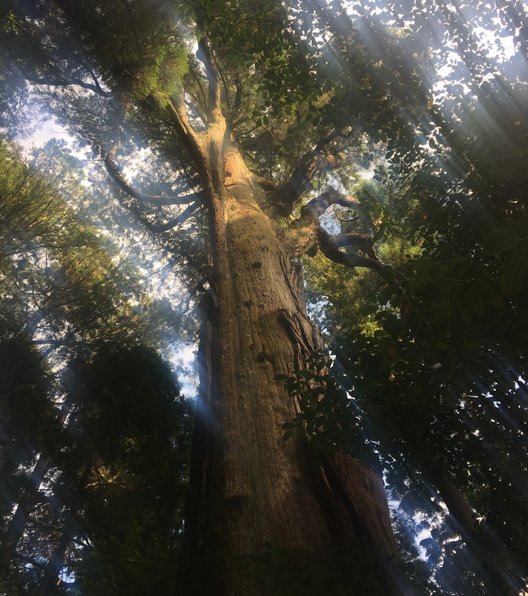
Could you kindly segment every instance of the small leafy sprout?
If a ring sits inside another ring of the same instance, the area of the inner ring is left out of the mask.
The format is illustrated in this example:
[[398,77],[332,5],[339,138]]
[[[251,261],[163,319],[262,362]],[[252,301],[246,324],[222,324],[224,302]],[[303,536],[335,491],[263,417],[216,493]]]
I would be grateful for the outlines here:
[[276,375],[276,380],[282,381],[289,396],[295,404],[298,412],[291,420],[282,425],[283,439],[288,441],[294,434],[304,435],[316,452],[325,453],[340,451],[353,451],[352,443],[354,436],[355,423],[350,401],[333,373],[333,360],[326,352],[316,352],[308,359],[306,369],[295,371],[292,376],[282,375]]

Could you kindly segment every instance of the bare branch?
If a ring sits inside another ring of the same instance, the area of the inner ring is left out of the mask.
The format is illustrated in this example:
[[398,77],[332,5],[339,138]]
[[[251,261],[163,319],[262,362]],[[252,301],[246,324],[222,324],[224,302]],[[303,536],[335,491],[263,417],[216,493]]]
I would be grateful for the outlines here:
[[[137,221],[153,234],[164,232],[174,228],[186,221],[192,214],[200,208],[204,200],[203,190],[193,194],[194,200],[182,213],[167,222],[159,224],[150,222],[142,211],[138,208],[137,204],[132,201],[125,203],[119,193],[117,196],[118,200],[127,210],[133,214]],[[107,170],[111,178],[119,189],[134,199],[141,201],[143,196],[133,189],[128,183],[114,162],[115,153],[117,149],[115,145],[105,155],[104,162]]]
[[191,63],[189,69],[193,77],[196,82],[200,93],[201,101],[196,101],[203,109],[207,111],[208,103],[206,95],[202,81],[200,77],[197,73],[192,64]]
[[[330,206],[337,204],[352,209],[361,209],[361,204],[353,197],[343,195],[332,187],[324,193],[311,201],[301,209],[301,216],[292,223],[284,235],[284,245],[290,256],[297,257],[305,254],[314,255],[318,248],[328,259],[351,268],[360,267],[366,267],[378,271],[382,276],[387,269],[378,259],[373,248],[374,238],[367,234],[359,233],[348,233],[332,236],[323,229],[320,224],[320,218]],[[356,246],[369,256],[364,256],[348,252],[343,252],[339,248]]]
[[333,236],[333,240],[334,244],[337,248],[351,246],[359,246],[363,248],[370,247],[374,244],[375,240],[373,237],[367,234],[359,233],[346,233],[344,234],[340,234]]
[[185,104],[185,94],[183,86],[178,93],[172,97],[168,98],[166,96],[162,96],[163,101],[168,101],[168,108],[174,120],[173,121],[176,126],[177,131],[183,143],[188,150],[199,172],[205,174],[207,159],[204,146],[203,135],[195,130],[189,120]]
[[142,203],[157,206],[166,206],[187,205],[196,201],[196,200],[200,194],[199,192],[193,192],[193,193],[180,196],[169,197],[161,195],[153,195],[142,193],[141,198]]
[[192,140],[194,144],[200,147],[199,136],[190,123],[185,105],[185,94],[183,86],[175,96],[169,99],[169,107],[171,112],[187,137]]
[[103,90],[95,73],[88,65],[83,62],[82,61],[82,66],[88,71],[94,83],[94,84],[99,91],[99,93],[103,96],[110,97],[111,93]]
[[165,223],[157,224],[149,223],[149,230],[154,233],[159,233],[163,232],[168,231],[180,225],[190,218],[189,217],[199,209],[202,205],[200,201],[196,201],[188,206],[181,214]]
[[309,214],[313,217],[319,218],[331,205],[337,205],[354,210],[361,210],[361,203],[354,197],[350,195],[344,195],[331,186],[330,188],[321,195],[312,200],[305,206],[301,209],[301,213]]
[[242,102],[243,92],[243,87],[241,79],[237,77],[235,84],[236,91],[233,109],[233,117],[236,117],[240,111],[241,106]]

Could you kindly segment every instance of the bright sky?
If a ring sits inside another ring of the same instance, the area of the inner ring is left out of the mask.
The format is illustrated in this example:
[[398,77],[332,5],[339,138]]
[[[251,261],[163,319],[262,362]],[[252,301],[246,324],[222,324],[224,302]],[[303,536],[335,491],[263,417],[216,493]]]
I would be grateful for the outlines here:
[[[73,136],[51,115],[44,110],[35,112],[35,101],[27,112],[27,123],[20,128],[27,133],[18,136],[16,140],[22,148],[24,156],[28,159],[32,150],[42,147],[51,139],[59,139],[65,141],[68,147],[76,157],[82,160],[86,160],[87,156],[87,150],[79,150]],[[180,294],[181,290],[175,294],[175,281],[171,275],[165,278],[161,275],[167,264],[160,261],[156,262],[153,269],[151,260],[144,263],[138,262],[138,254],[132,254],[125,238],[117,238],[122,249],[122,257],[134,263],[134,270],[140,273],[144,272],[144,278],[147,282],[145,289],[153,299],[169,299]],[[187,398],[195,397],[197,392],[196,354],[197,350],[196,344],[177,341],[175,336],[175,341],[164,356],[169,360],[177,374],[182,392]],[[85,161],[86,168],[91,168],[89,161]]]

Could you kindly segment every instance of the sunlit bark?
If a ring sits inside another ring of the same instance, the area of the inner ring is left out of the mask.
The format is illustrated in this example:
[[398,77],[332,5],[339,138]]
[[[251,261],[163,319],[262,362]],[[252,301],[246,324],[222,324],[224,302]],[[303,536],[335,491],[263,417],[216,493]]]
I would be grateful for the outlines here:
[[305,368],[308,357],[322,347],[322,338],[307,316],[298,276],[282,241],[283,237],[274,221],[265,213],[266,192],[250,172],[237,148],[225,138],[222,126],[210,127],[207,138],[208,156],[202,167],[207,173],[206,187],[209,193],[213,239],[213,273],[208,311],[202,334],[201,363],[202,401],[199,413],[191,487],[194,513],[190,512],[188,543],[191,569],[187,570],[188,587],[194,593],[211,593],[211,585],[203,586],[204,571],[218,570],[213,583],[215,593],[233,596],[261,595],[265,589],[243,569],[242,561],[256,557],[269,547],[281,552],[305,552],[327,558],[333,549],[359,547],[371,552],[373,557],[386,563],[397,551],[381,482],[376,475],[345,455],[317,462],[302,437],[285,442],[281,425],[292,420],[297,408],[276,376]]

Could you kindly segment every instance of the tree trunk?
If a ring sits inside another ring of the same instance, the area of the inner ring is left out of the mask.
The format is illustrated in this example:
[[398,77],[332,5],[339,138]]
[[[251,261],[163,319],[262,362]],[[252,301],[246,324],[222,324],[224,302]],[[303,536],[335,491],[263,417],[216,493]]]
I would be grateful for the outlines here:
[[[187,593],[222,594],[226,596],[252,596],[280,592],[257,577],[261,562],[296,560],[301,553],[306,561],[331,559],[337,549],[353,546],[372,551],[378,563],[386,563],[397,552],[380,478],[343,454],[333,461],[316,462],[302,438],[284,441],[282,425],[293,418],[296,408],[276,376],[304,368],[307,357],[321,347],[321,338],[307,316],[298,277],[281,244],[278,228],[262,208],[266,197],[236,149],[227,146],[223,154],[222,188],[213,199],[214,281],[201,338],[200,370],[201,394],[193,458],[191,486],[192,510],[188,519],[188,548],[191,558]],[[204,574],[210,576],[210,585],[202,586]],[[292,585],[287,594],[298,593]]]
[[58,542],[56,546],[53,550],[47,565],[46,565],[42,582],[42,587],[41,596],[54,596],[63,593],[62,587],[62,579],[60,575],[64,566],[66,554],[74,535],[72,520],[65,520],[63,528]]
[[434,482],[447,506],[454,527],[459,532],[470,551],[476,558],[479,565],[480,578],[486,581],[488,588],[492,588],[494,594],[505,596],[513,596],[522,592],[523,585],[510,570],[511,566],[515,569],[515,564],[501,540],[491,532],[486,532],[486,523],[479,524],[475,513],[461,491],[435,463],[430,469]]
[[50,467],[50,458],[40,453],[37,459],[36,463],[28,479],[28,484],[23,491],[16,508],[12,516],[7,525],[5,532],[0,541],[0,575],[7,577],[11,570],[11,564],[16,555],[17,546],[23,534],[29,516],[36,506],[40,497],[39,489],[47,472]]

